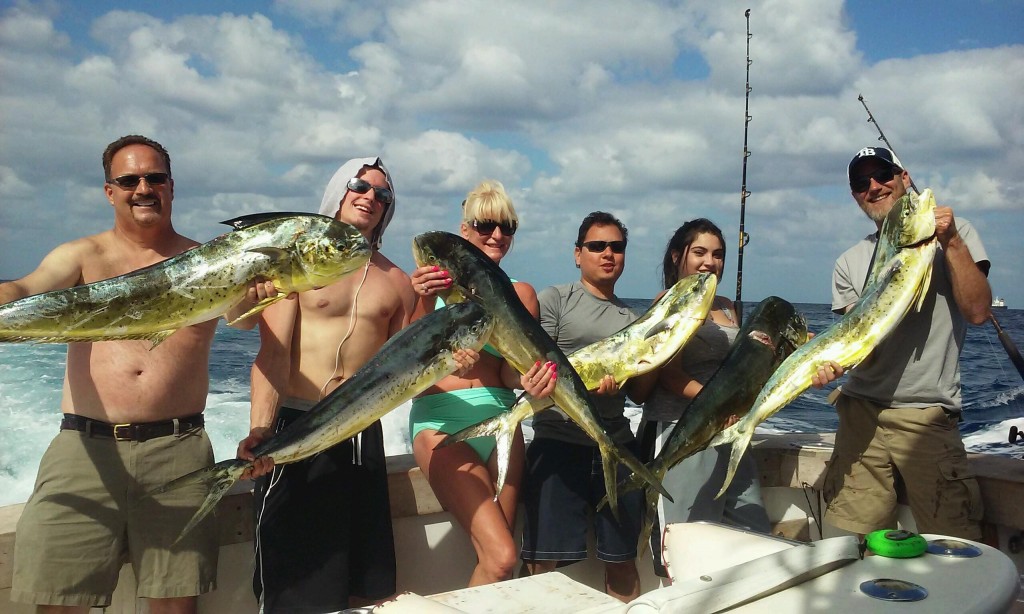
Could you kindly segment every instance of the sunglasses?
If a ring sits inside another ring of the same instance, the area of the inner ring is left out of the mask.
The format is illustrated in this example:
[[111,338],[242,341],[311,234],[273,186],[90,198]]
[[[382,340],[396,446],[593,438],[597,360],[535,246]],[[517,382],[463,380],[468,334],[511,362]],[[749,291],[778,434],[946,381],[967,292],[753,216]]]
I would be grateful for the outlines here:
[[870,186],[870,180],[874,179],[877,183],[882,184],[892,181],[899,171],[896,167],[892,166],[879,168],[865,176],[850,177],[850,186],[852,191],[857,192],[864,192],[868,190]]
[[476,231],[482,235],[489,235],[493,233],[496,228],[500,228],[504,236],[513,236],[517,230],[517,223],[513,221],[508,222],[486,221],[479,221],[475,220],[470,224]]
[[389,187],[380,187],[374,186],[368,182],[359,178],[351,178],[347,184],[347,189],[360,194],[364,194],[368,192],[372,189],[374,193],[376,200],[385,205],[389,205],[393,203],[394,197],[393,193]]
[[132,174],[119,176],[108,181],[108,183],[112,183],[123,189],[135,189],[143,178],[149,185],[162,185],[166,183],[170,177],[168,173],[150,173],[142,175]]
[[606,248],[610,247],[613,253],[621,254],[625,252],[626,246],[626,240],[608,241],[593,240],[595,241],[587,241],[580,244],[579,247],[584,247],[589,251],[595,253],[600,253],[604,252]]

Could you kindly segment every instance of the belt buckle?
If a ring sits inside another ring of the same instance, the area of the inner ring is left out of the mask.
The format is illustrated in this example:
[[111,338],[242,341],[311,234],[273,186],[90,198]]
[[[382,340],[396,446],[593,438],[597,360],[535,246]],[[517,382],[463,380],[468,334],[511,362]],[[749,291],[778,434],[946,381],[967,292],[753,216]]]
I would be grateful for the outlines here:
[[[132,425],[127,423],[113,425],[113,438],[117,441],[129,441],[133,440],[131,429]],[[119,429],[123,429],[127,431],[127,434],[123,435],[119,435]]]

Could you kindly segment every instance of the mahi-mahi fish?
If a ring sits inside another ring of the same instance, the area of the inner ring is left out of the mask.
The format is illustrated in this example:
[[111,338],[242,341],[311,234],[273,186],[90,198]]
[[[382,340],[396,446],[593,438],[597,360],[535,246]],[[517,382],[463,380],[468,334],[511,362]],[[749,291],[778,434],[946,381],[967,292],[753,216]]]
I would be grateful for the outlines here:
[[[481,350],[491,332],[495,320],[474,302],[439,309],[415,321],[387,341],[373,357],[333,391],[297,420],[252,449],[254,457],[270,457],[278,465],[295,462],[316,454],[354,436],[392,410],[455,371],[460,366],[451,355],[458,349]],[[154,490],[151,495],[200,484],[210,489],[206,499],[179,535],[184,536],[215,507],[217,502],[254,462],[238,459],[228,459],[178,478]]]
[[273,281],[279,295],[267,298],[236,319],[246,318],[292,293],[326,286],[368,262],[370,251],[368,243],[354,227],[321,215],[273,213],[244,216],[224,222],[236,229],[161,262],[126,274],[79,286],[32,295],[0,306],[0,341],[61,343],[137,339],[153,340],[154,346],[180,328],[217,318],[244,300],[249,283],[257,277]]
[[709,445],[733,443],[726,478],[718,496],[725,492],[732,480],[739,462],[753,435],[755,427],[781,409],[812,385],[812,378],[820,366],[833,360],[845,369],[854,367],[867,357],[879,343],[893,331],[912,308],[920,309],[926,297],[937,248],[935,233],[935,200],[929,188],[919,195],[909,193],[896,201],[883,222],[879,237],[886,237],[890,244],[878,252],[884,257],[887,250],[893,255],[877,267],[878,272],[860,298],[842,318],[790,355],[766,383],[745,418],[718,435]]
[[668,496],[660,483],[629,450],[616,444],[604,429],[583,382],[565,355],[520,301],[508,276],[489,258],[462,237],[444,231],[434,231],[415,236],[413,246],[414,258],[419,266],[435,265],[450,272],[454,288],[441,292],[447,303],[468,300],[480,303],[496,319],[490,342],[513,368],[524,375],[539,358],[555,363],[558,375],[552,396],[555,403],[598,445],[602,458],[605,484],[610,496],[612,513],[617,516],[616,467],[620,462]]
[[[666,439],[656,458],[646,465],[662,480],[668,470],[690,455],[705,449],[714,436],[725,428],[732,416],[741,417],[745,415],[763,385],[782,362],[798,347],[808,340],[806,320],[790,303],[772,295],[759,303],[747,317],[719,367],[693,399],[687,405]],[[644,523],[639,543],[640,552],[647,546],[656,513],[659,493],[645,489],[646,510]],[[643,483],[631,476],[623,486],[623,492],[643,487]]]
[[[718,277],[709,273],[698,273],[680,279],[653,305],[637,320],[610,336],[577,350],[568,356],[569,361],[581,378],[585,387],[590,390],[596,389],[605,375],[611,375],[618,386],[623,387],[629,379],[650,372],[674,357],[704,321],[715,297]],[[497,462],[496,497],[505,483],[514,434],[519,424],[529,416],[554,405],[552,398],[536,399],[524,394],[511,409],[485,421],[448,436],[439,446],[443,446],[475,437],[493,435],[497,442]]]

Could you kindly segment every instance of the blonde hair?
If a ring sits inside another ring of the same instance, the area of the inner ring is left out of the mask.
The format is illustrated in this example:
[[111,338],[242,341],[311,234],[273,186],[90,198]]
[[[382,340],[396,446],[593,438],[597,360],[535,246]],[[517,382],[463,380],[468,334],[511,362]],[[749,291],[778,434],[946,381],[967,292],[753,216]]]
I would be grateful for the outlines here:
[[518,224],[518,217],[511,199],[506,192],[504,186],[499,181],[487,179],[483,181],[468,193],[463,203],[462,222],[468,224],[475,221],[513,222]]

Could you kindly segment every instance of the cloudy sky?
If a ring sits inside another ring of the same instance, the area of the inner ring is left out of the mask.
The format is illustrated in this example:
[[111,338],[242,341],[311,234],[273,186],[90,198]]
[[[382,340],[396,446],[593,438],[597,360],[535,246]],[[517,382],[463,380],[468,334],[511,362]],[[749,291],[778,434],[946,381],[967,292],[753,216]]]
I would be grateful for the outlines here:
[[182,233],[205,241],[224,231],[217,221],[257,211],[316,210],[325,185],[341,161],[379,153],[395,175],[398,214],[385,236],[384,252],[408,271],[411,236],[429,229],[456,230],[461,199],[482,178],[502,180],[515,200],[522,227],[504,267],[513,276],[540,288],[577,279],[571,249],[580,220],[591,210],[610,210],[628,225],[631,238],[619,295],[650,298],[659,290],[659,260],[672,231],[688,218],[708,216],[726,231],[729,253],[722,294],[734,296],[743,150],[746,8],[751,12],[748,189],[742,297],[753,302],[773,293],[795,302],[829,302],[831,267],[838,253],[874,228],[851,200],[844,168],[855,151],[878,142],[857,95],[862,94],[917,183],[979,228],[992,261],[992,290],[1024,309],[1024,148],[1024,4],[1020,0],[872,1],[802,0],[660,2],[652,0],[390,1],[384,9],[341,0],[0,2],[0,278],[21,277],[59,242],[110,228],[112,216],[102,192],[100,154],[107,143],[124,134],[141,133],[161,141],[171,153],[176,184],[175,224]]

